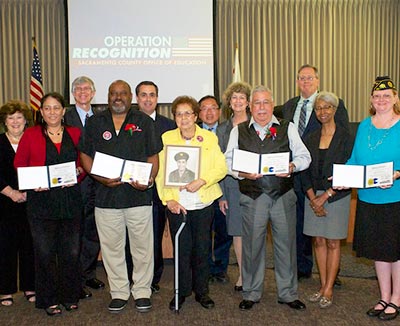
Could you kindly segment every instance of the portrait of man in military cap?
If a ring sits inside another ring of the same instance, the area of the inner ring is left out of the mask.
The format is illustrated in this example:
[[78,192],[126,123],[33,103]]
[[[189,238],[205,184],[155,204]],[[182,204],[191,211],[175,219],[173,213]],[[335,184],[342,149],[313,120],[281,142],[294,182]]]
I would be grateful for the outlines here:
[[177,164],[177,169],[173,171],[169,174],[169,182],[184,183],[189,183],[195,179],[195,173],[187,168],[187,162],[189,158],[189,154],[185,152],[180,152],[176,154],[175,154],[174,158]]
[[199,170],[199,147],[192,147],[188,146],[184,147],[180,146],[174,146],[167,152],[167,158],[169,157],[166,174],[168,176],[165,184],[172,186],[178,186],[187,184],[198,178],[199,172],[194,172]]

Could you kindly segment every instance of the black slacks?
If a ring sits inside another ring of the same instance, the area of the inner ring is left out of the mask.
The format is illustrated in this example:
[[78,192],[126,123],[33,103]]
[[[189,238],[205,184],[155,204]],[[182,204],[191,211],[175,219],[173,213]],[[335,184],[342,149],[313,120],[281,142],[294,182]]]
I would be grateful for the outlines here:
[[[200,210],[191,210],[187,212],[187,219],[186,224],[179,238],[179,296],[190,296],[193,290],[198,295],[208,294],[208,283],[209,269],[208,258],[210,238],[210,232],[214,211],[213,205]],[[182,222],[182,215],[172,214],[167,208],[167,217],[169,222],[171,234],[175,245],[175,236]]]
[[80,228],[81,216],[77,215],[72,219],[48,219],[28,218],[31,226],[35,257],[36,289],[36,308],[44,308],[61,303],[77,303],[79,300],[79,296],[81,288],[81,272],[79,260],[80,244]]

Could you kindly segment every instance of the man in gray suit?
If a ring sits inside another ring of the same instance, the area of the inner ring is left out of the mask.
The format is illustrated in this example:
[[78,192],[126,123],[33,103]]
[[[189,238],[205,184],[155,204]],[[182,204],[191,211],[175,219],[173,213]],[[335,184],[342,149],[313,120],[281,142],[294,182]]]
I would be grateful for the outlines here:
[[[100,249],[100,245],[94,218],[94,182],[91,177],[87,176],[81,183],[81,190],[84,206],[83,218],[81,236],[81,249],[80,258],[82,270],[82,289],[80,298],[83,299],[93,296],[88,287],[95,289],[99,289],[104,288],[104,283],[96,278],[96,271],[97,261]],[[94,82],[88,77],[82,76],[76,78],[72,84],[72,94],[77,104],[67,109],[64,118],[66,124],[80,128],[83,133],[86,120],[94,114],[94,107],[91,106],[91,102],[96,92]]]
[[[248,310],[261,300],[264,287],[265,265],[265,256],[267,225],[271,222],[274,247],[275,278],[278,292],[278,303],[288,305],[291,309],[302,310],[306,308],[304,304],[298,298],[297,288],[298,284],[296,271],[296,197],[293,188],[293,173],[307,168],[311,161],[310,154],[301,139],[293,123],[286,120],[279,120],[273,115],[274,105],[271,91],[263,86],[257,86],[252,91],[250,105],[251,119],[238,125],[232,129],[226,153],[227,166],[231,175],[239,179],[239,185],[241,194],[240,201],[243,215],[242,254],[243,299],[238,307],[242,310]],[[290,152],[289,173],[273,175],[264,175],[257,173],[245,173],[232,170],[233,149],[239,149],[260,154]]]

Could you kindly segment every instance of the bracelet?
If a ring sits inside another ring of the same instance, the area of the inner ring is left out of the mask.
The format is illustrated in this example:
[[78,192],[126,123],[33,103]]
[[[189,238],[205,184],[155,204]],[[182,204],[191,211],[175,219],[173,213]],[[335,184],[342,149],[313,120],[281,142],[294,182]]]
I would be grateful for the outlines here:
[[333,194],[328,190],[330,189],[326,190],[326,192],[330,198],[331,198]]

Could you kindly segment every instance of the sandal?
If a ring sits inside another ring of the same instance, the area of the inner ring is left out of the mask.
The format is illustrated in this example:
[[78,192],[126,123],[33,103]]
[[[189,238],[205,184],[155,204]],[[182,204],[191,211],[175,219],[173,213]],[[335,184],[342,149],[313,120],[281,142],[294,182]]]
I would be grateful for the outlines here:
[[4,297],[0,299],[0,304],[3,306],[8,307],[13,305],[14,301],[12,297]]
[[[28,302],[33,303],[36,301],[36,296],[35,292],[25,291],[24,292],[24,296]],[[30,292],[29,293],[29,294],[26,293]]]
[[[386,308],[388,304],[388,303],[383,300],[379,300],[378,303],[373,307],[367,311],[367,315],[371,317],[378,317]],[[375,306],[378,305],[379,305],[383,307],[383,309],[375,309]]]
[[67,311],[73,311],[78,309],[78,304],[76,303],[64,303],[63,305]]
[[[397,305],[391,302],[389,304],[388,302],[386,309],[381,312],[378,317],[381,320],[387,321],[395,319],[398,316],[400,309]],[[394,312],[390,313],[387,313],[386,310],[389,307],[394,309]]]
[[51,306],[45,309],[46,312],[48,316],[52,316],[51,317],[55,316],[59,316],[63,313],[62,312],[60,305],[54,305],[56,306]]

